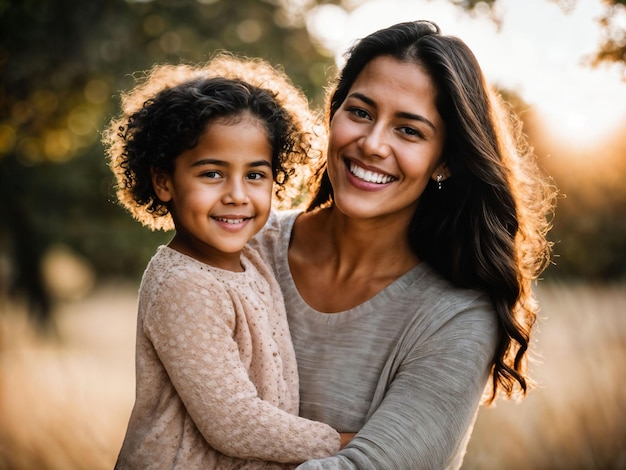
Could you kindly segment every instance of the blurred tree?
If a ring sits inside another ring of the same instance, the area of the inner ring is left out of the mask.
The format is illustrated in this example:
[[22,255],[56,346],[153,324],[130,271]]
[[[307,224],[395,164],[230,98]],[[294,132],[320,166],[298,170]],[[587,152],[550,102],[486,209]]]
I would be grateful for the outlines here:
[[[41,272],[42,258],[52,244],[64,244],[89,261],[99,277],[122,276],[137,280],[155,247],[169,238],[169,234],[152,233],[139,226],[115,202],[111,178],[98,137],[107,120],[119,110],[118,94],[133,84],[133,72],[150,68],[155,62],[198,62],[208,59],[216,50],[225,49],[244,55],[263,57],[274,64],[282,64],[295,83],[301,86],[314,103],[320,105],[333,61],[313,46],[304,26],[307,12],[320,3],[335,3],[347,9],[359,3],[350,0],[88,0],[0,0],[0,198],[0,291],[26,299],[34,318],[45,330],[52,304]],[[605,0],[608,9],[605,22],[608,41],[598,59],[625,63],[624,52],[625,37],[611,21],[610,10],[624,7],[625,0]],[[489,7],[496,21],[495,0],[449,0],[470,11]],[[574,240],[587,251],[589,234],[578,228],[567,233],[582,234]],[[602,272],[626,272],[626,265],[617,266]],[[576,0],[545,0],[559,2],[565,6]],[[618,239],[626,230],[613,233]],[[566,268],[578,270],[580,264]],[[607,217],[596,224],[612,220]]]
[[[588,58],[588,63],[592,66],[615,63],[620,66],[625,80],[626,78],[626,28],[623,21],[626,16],[626,0],[601,0],[605,7],[604,12],[597,20],[602,28],[603,38],[594,55]],[[498,22],[498,16],[494,8],[499,0],[450,0],[455,4],[471,12],[482,11],[486,8],[492,15],[493,20]],[[558,4],[566,12],[573,8],[579,0],[545,0]]]
[[550,234],[550,239],[556,242],[554,249],[556,265],[545,274],[561,278],[605,282],[626,278],[626,187],[624,183],[626,176],[626,134],[623,130],[601,142],[585,145],[557,143],[542,130],[543,123],[530,114],[526,117],[526,129],[547,172],[552,175],[562,196],[558,202],[554,226]]
[[151,233],[132,220],[114,201],[111,174],[107,167],[99,137],[107,119],[118,112],[119,100],[110,98],[133,84],[132,72],[150,68],[155,62],[197,62],[207,60],[216,50],[225,49],[241,54],[262,57],[274,64],[285,64],[286,73],[313,99],[320,101],[330,61],[313,47],[304,28],[303,18],[290,8],[291,2],[252,0],[90,0],[5,0],[0,2],[0,196],[0,257],[10,259],[10,271],[0,274],[0,281],[8,284],[7,293],[27,299],[34,320],[44,329],[48,326],[51,301],[41,272],[42,258],[52,244],[63,243],[90,261],[99,277],[126,276],[136,280],[157,243],[162,243],[169,235]]

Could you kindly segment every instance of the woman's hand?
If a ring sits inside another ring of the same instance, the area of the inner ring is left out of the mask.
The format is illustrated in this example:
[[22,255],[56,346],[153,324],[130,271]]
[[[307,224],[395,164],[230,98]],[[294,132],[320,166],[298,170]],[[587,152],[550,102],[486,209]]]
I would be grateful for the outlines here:
[[357,433],[340,433],[341,442],[340,447],[342,449],[353,439],[356,434]]

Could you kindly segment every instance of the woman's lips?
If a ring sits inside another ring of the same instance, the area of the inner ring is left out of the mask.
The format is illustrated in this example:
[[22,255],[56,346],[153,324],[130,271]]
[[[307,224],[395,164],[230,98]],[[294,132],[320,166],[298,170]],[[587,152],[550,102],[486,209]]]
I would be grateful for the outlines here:
[[366,169],[357,164],[353,161],[347,159],[346,164],[349,174],[357,180],[370,185],[374,185],[383,186],[396,180],[397,178],[391,175],[370,169]]

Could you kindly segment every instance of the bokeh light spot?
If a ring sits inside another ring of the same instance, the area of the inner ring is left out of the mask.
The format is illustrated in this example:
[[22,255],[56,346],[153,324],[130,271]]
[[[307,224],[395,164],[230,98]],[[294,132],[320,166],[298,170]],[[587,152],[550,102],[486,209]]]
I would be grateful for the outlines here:
[[50,161],[57,162],[62,162],[68,160],[72,155],[73,147],[74,149],[71,133],[67,130],[62,129],[50,131],[44,136],[44,149],[46,156]]
[[95,132],[96,128],[96,120],[94,114],[88,109],[84,107],[73,108],[68,117],[68,126],[70,131],[77,135],[82,136]]
[[14,149],[17,139],[15,130],[12,126],[5,124],[0,124],[0,155],[5,155],[9,153]]
[[57,109],[58,105],[58,100],[56,94],[51,91],[47,90],[38,90],[32,95],[31,100],[36,112],[41,114],[50,115]]
[[25,137],[27,138],[20,139],[17,145],[16,150],[18,161],[25,166],[33,166],[43,161],[41,152],[39,139],[32,137]]
[[180,37],[177,33],[172,31],[168,31],[162,35],[159,41],[159,44],[161,48],[165,53],[172,54],[179,52],[182,46],[182,41]]
[[108,84],[102,80],[96,79],[88,82],[85,87],[84,94],[88,102],[95,104],[100,104],[105,102],[109,97],[110,93],[110,89]]
[[259,40],[262,34],[262,29],[261,24],[256,20],[252,19],[248,19],[241,22],[238,26],[236,31],[238,36],[243,42],[248,43],[253,43]]
[[164,19],[158,15],[154,14],[147,16],[143,23],[143,28],[146,33],[150,36],[156,37],[162,33],[165,29],[166,24]]

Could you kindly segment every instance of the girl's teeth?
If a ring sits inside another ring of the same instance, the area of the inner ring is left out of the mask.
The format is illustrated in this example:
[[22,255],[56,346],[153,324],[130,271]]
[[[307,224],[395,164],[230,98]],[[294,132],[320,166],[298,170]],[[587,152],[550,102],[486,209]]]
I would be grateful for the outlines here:
[[246,219],[240,218],[242,219],[233,219],[217,218],[218,221],[223,222],[229,224],[236,224],[241,223]]
[[390,183],[393,179],[393,177],[386,175],[366,170],[358,166],[351,162],[349,168],[352,174],[358,178],[364,181],[372,183],[383,184]]

